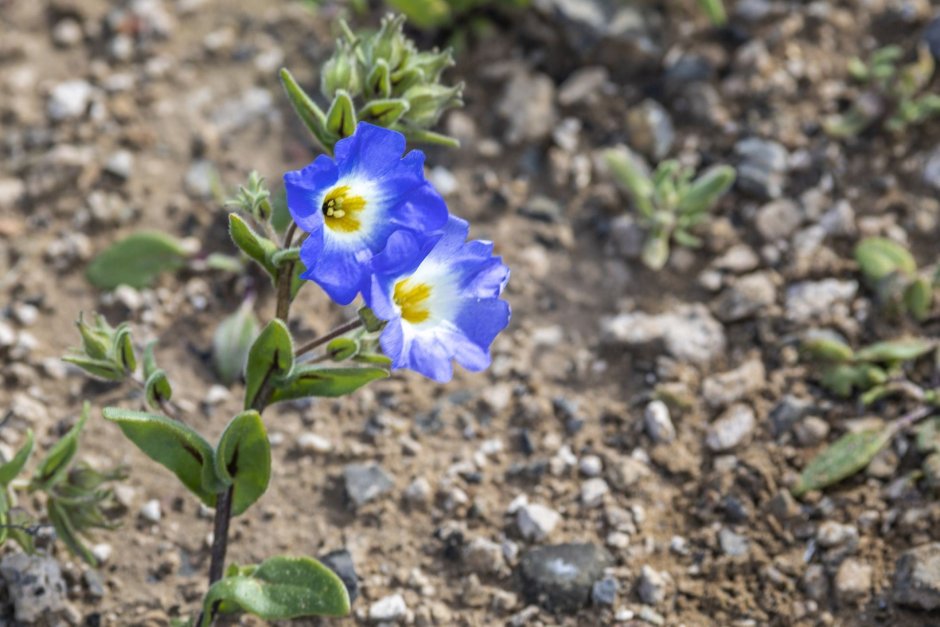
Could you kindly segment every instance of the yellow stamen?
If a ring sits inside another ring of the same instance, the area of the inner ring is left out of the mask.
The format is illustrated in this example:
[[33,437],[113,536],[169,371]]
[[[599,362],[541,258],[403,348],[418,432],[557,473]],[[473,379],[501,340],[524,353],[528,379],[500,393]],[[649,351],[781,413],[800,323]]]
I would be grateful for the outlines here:
[[344,185],[332,189],[327,195],[322,204],[322,211],[325,220],[326,226],[334,230],[349,233],[358,231],[361,227],[361,223],[357,216],[366,206],[366,200],[360,196],[349,195],[350,187]]
[[409,279],[404,279],[396,282],[393,293],[393,300],[400,309],[402,318],[412,324],[418,324],[430,318],[430,311],[426,303],[431,293],[431,285],[418,282],[414,283]]

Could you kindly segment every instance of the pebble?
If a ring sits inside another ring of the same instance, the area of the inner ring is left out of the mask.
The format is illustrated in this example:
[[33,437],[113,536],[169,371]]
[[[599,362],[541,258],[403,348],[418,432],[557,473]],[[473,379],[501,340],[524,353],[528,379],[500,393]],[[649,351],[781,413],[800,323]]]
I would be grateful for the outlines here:
[[112,545],[105,543],[100,543],[93,546],[91,549],[92,554],[98,562],[103,564],[108,562],[113,553],[113,549]]
[[642,567],[637,587],[637,592],[642,602],[648,605],[657,605],[663,602],[666,597],[670,583],[670,578],[668,573],[660,572],[647,565]]
[[58,563],[50,557],[20,553],[13,553],[4,557],[0,563],[0,577],[5,581],[7,601],[13,608],[13,619],[23,624],[31,625],[45,619],[53,623],[54,616],[64,610],[67,600],[67,588]]
[[573,543],[539,547],[528,551],[522,558],[519,569],[526,596],[530,601],[534,602],[551,611],[574,612],[586,606],[591,598],[594,583],[602,578],[604,570],[613,563],[613,557],[603,548],[593,544],[577,544]]
[[118,150],[110,155],[105,165],[105,171],[123,180],[129,179],[133,171],[134,159],[134,155],[128,150]]
[[650,474],[649,466],[643,461],[632,457],[619,456],[608,461],[606,474],[609,482],[619,491],[626,491],[637,483],[642,479]]
[[452,172],[448,169],[442,166],[436,166],[431,168],[428,174],[428,179],[436,190],[443,196],[448,196],[456,192],[459,187],[459,182]]
[[591,592],[591,599],[593,604],[597,606],[611,606],[615,605],[619,588],[619,582],[614,577],[606,577],[594,583]]
[[736,273],[742,273],[754,270],[760,265],[760,259],[756,252],[749,246],[745,244],[736,244],[730,248],[712,262],[711,266],[718,270]]
[[369,620],[374,623],[394,623],[399,621],[406,617],[408,609],[404,599],[401,594],[394,594],[382,598],[370,605],[368,613]]
[[12,308],[13,317],[23,326],[32,326],[39,319],[39,309],[34,305],[26,303],[15,303]]
[[343,470],[343,476],[345,491],[354,506],[358,507],[372,501],[388,492],[394,487],[394,483],[387,473],[378,464],[361,464],[355,463],[346,465]]
[[676,430],[671,418],[668,406],[662,400],[654,400],[647,404],[644,410],[644,427],[647,434],[655,443],[666,443],[674,441],[676,437]]
[[819,444],[826,440],[830,430],[829,423],[823,419],[817,416],[808,416],[794,426],[793,431],[795,436],[800,445],[806,447],[811,447]]
[[306,432],[299,435],[296,441],[298,449],[305,454],[325,454],[329,453],[333,450],[333,446],[330,440],[323,436],[310,432]]
[[196,197],[205,199],[212,198],[214,183],[217,177],[216,170],[212,163],[206,160],[197,160],[192,163],[187,172],[184,179],[184,186],[187,192]]
[[726,343],[725,330],[702,303],[680,305],[666,313],[655,315],[638,312],[623,313],[611,318],[603,319],[601,323],[601,336],[604,343],[613,345],[622,344],[641,346],[660,341],[664,343],[666,349],[674,358],[699,364],[706,364],[724,354]]
[[755,316],[774,304],[776,300],[776,286],[771,272],[755,272],[735,279],[729,287],[721,293],[716,303],[716,315],[722,322],[733,322],[742,320]]
[[592,98],[597,98],[609,81],[609,72],[607,68],[602,66],[586,66],[574,71],[559,87],[557,99],[561,106],[570,106]]
[[231,398],[231,391],[226,387],[218,384],[214,384],[209,387],[203,400],[204,404],[211,407],[222,403]]
[[706,435],[706,444],[712,452],[728,452],[746,441],[754,430],[756,423],[754,412],[749,405],[739,403],[731,406],[714,422],[710,426]]
[[834,578],[834,587],[837,598],[842,603],[852,603],[866,597],[871,590],[872,584],[873,570],[872,566],[853,558],[848,558],[841,563]]
[[940,147],[932,149],[926,161],[923,171],[923,178],[924,182],[936,190],[940,190]]
[[761,198],[770,199],[777,198],[782,195],[785,182],[788,162],[788,153],[785,147],[777,142],[756,138],[749,138],[736,142],[734,149],[740,160],[737,171],[737,185],[743,190]]
[[626,125],[630,140],[631,147],[639,151],[655,162],[659,161],[667,155],[671,149],[675,138],[675,134],[672,120],[667,110],[658,101],[647,99],[628,110],[626,117]]
[[824,521],[819,526],[816,533],[816,539],[819,546],[826,548],[830,548],[838,546],[858,540],[859,534],[858,529],[851,525],[842,524],[834,521]]
[[153,523],[159,523],[162,517],[162,511],[160,501],[155,499],[153,499],[146,502],[140,509],[140,516],[146,520]]
[[463,561],[471,571],[483,575],[497,574],[504,568],[503,546],[486,538],[478,537],[469,542],[463,549]]
[[806,323],[832,314],[833,308],[839,304],[847,305],[857,294],[859,286],[858,282],[853,280],[842,280],[830,278],[817,281],[804,281],[789,286],[786,291],[785,304],[785,315],[790,321],[798,323]]
[[274,109],[274,96],[268,89],[253,87],[246,90],[236,98],[228,100],[212,113],[211,119],[218,133],[224,136],[242,129],[253,122],[269,115]]
[[[39,425],[49,421],[49,416],[48,411],[45,405],[39,401],[22,392],[17,392],[13,396],[12,402],[10,408],[13,417],[24,421],[32,425]],[[20,332],[20,337],[24,334]]]
[[349,551],[345,549],[339,549],[318,557],[318,560],[340,577],[346,587],[351,601],[355,601],[359,594],[358,583],[358,577],[352,557]]
[[733,531],[726,527],[720,530],[718,539],[721,549],[726,555],[734,557],[746,555],[749,550],[749,542],[748,538]]
[[743,399],[759,391],[764,386],[766,374],[763,362],[758,358],[752,358],[735,369],[707,377],[703,383],[702,393],[707,403],[713,407],[724,407]]
[[25,184],[21,179],[11,178],[0,178],[0,210],[12,209],[19,200],[23,197],[26,188]]
[[588,508],[593,508],[598,507],[603,504],[604,498],[610,491],[607,482],[601,478],[592,478],[583,482],[581,488],[581,501],[584,506]]
[[81,25],[77,20],[70,18],[65,18],[58,21],[53,28],[52,37],[55,44],[61,47],[71,47],[81,43],[84,36]]
[[535,503],[526,503],[518,507],[516,514],[516,524],[523,538],[532,541],[540,541],[548,537],[553,531],[561,520],[561,515],[549,507]]
[[596,455],[587,455],[582,457],[579,463],[579,469],[582,474],[587,477],[596,477],[600,475],[603,469],[602,460]]
[[897,561],[892,593],[894,601],[899,604],[930,611],[940,608],[940,543],[934,542],[909,549],[903,553]]
[[547,137],[555,127],[557,116],[554,103],[555,95],[554,83],[549,76],[524,69],[520,69],[512,74],[506,82],[506,88],[502,97],[496,106],[497,112],[506,120],[508,127],[505,134],[506,140],[509,144],[518,144],[524,142],[537,142]]
[[766,242],[771,243],[777,243],[787,239],[799,228],[803,221],[803,215],[798,205],[790,199],[779,199],[763,205],[757,212],[755,216],[755,227]]
[[57,121],[78,118],[84,115],[88,107],[93,91],[91,84],[84,80],[76,79],[60,83],[52,88],[47,105],[47,113],[52,120]]
[[820,564],[811,564],[807,568],[802,578],[802,586],[804,591],[809,598],[818,601],[823,601],[829,596],[829,581],[825,571],[825,567]]
[[431,502],[432,494],[432,489],[428,480],[423,477],[418,477],[411,482],[404,491],[404,499],[410,506],[420,508],[426,507]]

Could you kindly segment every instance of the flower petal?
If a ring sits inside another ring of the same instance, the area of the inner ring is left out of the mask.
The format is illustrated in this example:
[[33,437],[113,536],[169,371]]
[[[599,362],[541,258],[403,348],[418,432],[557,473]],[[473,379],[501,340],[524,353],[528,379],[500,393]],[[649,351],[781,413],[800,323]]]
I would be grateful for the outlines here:
[[284,179],[288,208],[295,221],[303,230],[310,232],[323,223],[321,208],[323,194],[336,183],[338,176],[338,170],[334,162],[328,156],[320,155],[308,166],[300,170],[285,172]]
[[329,241],[325,241],[318,258],[301,277],[314,281],[323,288],[334,301],[341,305],[347,305],[353,301],[362,287],[363,281],[363,265],[357,258],[356,253],[336,246],[331,246]]
[[339,166],[340,176],[366,174],[371,178],[378,178],[397,165],[401,159],[406,147],[405,137],[401,133],[363,122],[358,125],[354,134],[336,143],[334,150],[335,161]]

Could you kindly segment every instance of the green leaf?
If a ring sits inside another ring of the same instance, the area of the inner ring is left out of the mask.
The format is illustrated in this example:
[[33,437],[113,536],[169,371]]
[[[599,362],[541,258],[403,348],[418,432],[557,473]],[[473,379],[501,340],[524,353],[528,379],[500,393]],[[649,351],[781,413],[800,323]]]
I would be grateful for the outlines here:
[[245,409],[255,408],[261,394],[267,386],[273,385],[288,376],[293,366],[293,343],[289,330],[282,321],[275,319],[269,323],[257,338],[251,348],[247,359],[246,374]]
[[277,386],[272,397],[272,402],[276,402],[311,397],[336,397],[348,394],[371,381],[387,377],[388,373],[386,369],[369,367],[359,368],[319,368],[312,366],[302,366],[297,368],[290,378],[283,384]]
[[699,4],[706,15],[713,25],[718,26],[724,25],[727,21],[727,15],[724,7],[723,0],[699,0]]
[[807,338],[801,344],[801,353],[815,360],[831,362],[850,362],[854,356],[854,352],[850,346],[834,333],[820,332],[807,334]]
[[244,373],[249,351],[259,331],[259,323],[253,311],[253,301],[249,299],[243,302],[235,312],[220,323],[213,336],[212,353],[212,359],[215,370],[220,379],[227,385],[232,383]]
[[73,427],[49,450],[34,472],[31,483],[36,489],[45,489],[57,482],[67,470],[78,449],[78,438],[81,431],[90,414],[90,404],[85,401],[80,417]]
[[328,131],[342,138],[351,136],[354,134],[357,122],[357,118],[353,102],[349,93],[344,90],[338,90],[327,113],[326,124]]
[[733,167],[725,165],[712,166],[696,179],[680,198],[678,209],[682,213],[709,210],[732,186],[736,177],[736,172]]
[[281,68],[280,73],[281,81],[290,102],[297,114],[323,148],[331,153],[335,144],[339,137],[327,131],[326,114],[314,102],[299,85],[291,74],[286,68]]
[[663,268],[668,261],[669,253],[669,242],[668,235],[659,235],[649,234],[643,248],[641,256],[644,265],[653,270],[659,270]]
[[144,231],[133,234],[113,244],[94,259],[87,268],[86,275],[91,283],[100,289],[113,289],[122,284],[137,288],[148,287],[161,273],[174,271],[183,267],[190,255],[180,241],[164,233]]
[[143,453],[175,474],[186,487],[210,507],[215,505],[216,495],[223,486],[215,471],[213,449],[205,439],[187,425],[160,415],[109,407],[103,410],[104,417],[118,425],[126,437],[132,441]]
[[265,620],[281,620],[311,616],[328,616],[339,617],[348,615],[350,609],[348,593],[341,579],[330,569],[313,559],[278,556],[267,559],[249,575],[239,575],[223,578],[211,586],[204,600],[204,621],[202,627],[208,627],[214,609],[220,605],[231,605]]
[[156,410],[160,408],[162,402],[169,401],[172,397],[172,388],[164,370],[157,369],[146,379],[145,386],[145,396],[147,404],[150,408]]
[[111,354],[112,361],[123,368],[126,373],[132,373],[136,368],[136,359],[131,338],[130,329],[128,323],[123,323],[116,328],[113,336]]
[[344,361],[353,357],[359,352],[359,342],[351,338],[344,337],[340,337],[329,342],[326,347],[326,352],[332,361]]
[[149,378],[155,371],[160,370],[156,362],[154,351],[157,343],[156,341],[152,341],[145,347],[142,361],[143,375],[145,379]]
[[55,529],[57,538],[62,541],[71,552],[93,567],[97,566],[97,561],[91,552],[80,539],[67,510],[54,498],[50,498],[47,502],[47,511],[49,519]]
[[245,511],[264,494],[268,486],[271,473],[271,457],[270,444],[260,414],[252,409],[233,418],[221,436],[215,455],[216,472],[225,484],[233,486],[232,505],[232,515],[237,516]]
[[820,382],[824,387],[840,397],[847,398],[852,394],[853,389],[867,390],[876,385],[886,383],[887,375],[881,368],[868,364],[851,365],[847,364],[836,364],[824,370]]
[[359,112],[359,119],[365,121],[373,123],[387,128],[393,125],[408,111],[410,106],[406,100],[400,99],[383,99],[371,101],[361,108]]
[[901,245],[891,240],[880,237],[871,237],[863,240],[855,247],[855,258],[867,282],[873,286],[879,281],[893,273],[899,273],[906,276],[913,275],[917,270],[916,262],[908,250]]
[[891,439],[895,432],[891,427],[880,429],[873,429],[846,434],[813,458],[811,462],[805,467],[792,491],[795,496],[800,496],[809,491],[821,489],[839,482],[865,468],[874,457]]
[[380,98],[385,99],[390,97],[392,91],[392,87],[389,66],[386,60],[381,58],[376,60],[374,65],[366,81],[367,96],[371,98]]
[[229,232],[232,239],[238,248],[267,271],[271,277],[276,277],[277,271],[276,265],[271,260],[271,256],[278,251],[277,245],[269,239],[257,234],[237,213],[229,213]]
[[8,530],[8,537],[19,545],[26,554],[31,554],[35,553],[35,538],[28,528],[35,522],[29,516],[27,512],[18,508],[14,508],[9,510],[6,516],[6,523],[12,526]]
[[451,148],[460,148],[460,142],[458,139],[432,131],[415,127],[409,125],[397,124],[392,129],[403,133],[410,142],[422,143],[426,144],[435,145]]
[[63,357],[62,360],[72,364],[84,370],[94,376],[111,381],[123,381],[127,373],[116,364],[109,360],[95,359],[78,354],[71,354]]
[[935,348],[935,343],[924,339],[908,339],[874,343],[856,352],[856,359],[863,362],[886,363],[896,363],[914,360],[926,354]]
[[603,154],[608,167],[618,183],[626,189],[640,213],[645,216],[652,215],[653,211],[652,200],[655,192],[655,188],[648,172],[639,158],[622,150],[610,149]]
[[26,440],[10,461],[0,465],[0,493],[18,476],[25,466],[32,452],[34,445],[34,435],[31,429],[26,432]]
[[933,289],[929,280],[923,277],[919,277],[908,285],[903,295],[904,304],[907,309],[914,318],[919,321],[925,320],[929,316],[933,298]]

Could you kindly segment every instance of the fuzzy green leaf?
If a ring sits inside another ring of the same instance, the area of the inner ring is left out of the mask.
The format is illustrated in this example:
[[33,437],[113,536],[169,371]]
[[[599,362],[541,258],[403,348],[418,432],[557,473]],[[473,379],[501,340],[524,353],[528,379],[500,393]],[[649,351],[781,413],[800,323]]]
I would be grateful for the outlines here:
[[369,367],[359,368],[319,368],[311,366],[303,366],[297,368],[290,378],[283,384],[277,386],[272,397],[272,402],[276,402],[311,397],[336,397],[348,394],[371,381],[387,377],[388,373],[386,369]]
[[204,438],[185,424],[160,415],[109,407],[103,410],[104,417],[118,425],[126,437],[132,441],[143,453],[175,474],[186,487],[208,506],[214,506],[217,492],[222,488],[221,480],[216,476],[213,449]]
[[349,137],[354,134],[357,123],[357,118],[353,101],[349,93],[344,90],[338,90],[327,113],[326,123],[326,127],[328,131],[342,138]]
[[813,333],[804,340],[801,345],[801,352],[808,357],[821,361],[834,362],[847,362],[853,360],[854,352],[851,347],[835,334],[825,333]]
[[93,567],[97,566],[97,561],[91,552],[80,539],[66,508],[59,504],[55,498],[50,498],[47,503],[47,514],[56,532],[56,537],[65,544],[69,550]]
[[31,483],[36,489],[44,489],[57,482],[60,477],[66,472],[78,449],[78,441],[79,435],[90,414],[90,404],[85,401],[80,417],[73,427],[49,450],[34,472]]
[[327,130],[326,115],[315,103],[299,85],[291,74],[286,68],[281,68],[280,73],[281,81],[292,107],[314,137],[328,152],[332,153],[333,146],[339,138]]
[[264,425],[258,412],[252,410],[236,416],[229,424],[221,436],[216,450],[215,461],[217,474],[225,484],[233,486],[232,507],[232,515],[237,516],[245,511],[264,494],[268,486],[271,473],[271,455],[270,446]]
[[925,320],[929,315],[933,300],[933,289],[929,280],[923,277],[919,277],[908,285],[904,292],[903,297],[904,304],[907,309],[914,318],[919,321]]
[[856,359],[863,362],[884,363],[897,363],[914,360],[926,354],[935,348],[935,343],[926,339],[910,339],[889,341],[874,343],[856,352]]
[[680,212],[708,211],[733,185],[736,177],[736,171],[732,166],[720,165],[711,167],[698,177],[689,187],[681,197],[678,207]]
[[109,360],[99,359],[95,359],[78,354],[71,354],[63,357],[62,360],[66,362],[74,365],[84,370],[88,373],[96,377],[111,381],[123,381],[127,373],[116,364]]
[[212,585],[204,600],[204,621],[202,627],[208,627],[213,608],[219,605],[238,608],[265,620],[281,620],[313,616],[346,616],[350,610],[348,593],[341,579],[331,570],[314,559],[277,556],[268,559],[255,569],[243,568],[238,570],[245,573],[224,578]]
[[267,271],[271,277],[276,277],[277,269],[270,258],[278,249],[277,245],[269,239],[258,234],[236,213],[230,213],[229,218],[229,230],[231,238],[238,248]]
[[894,433],[893,429],[889,427],[882,429],[874,429],[850,433],[844,435],[812,459],[802,472],[798,481],[792,489],[794,495],[799,496],[809,491],[821,489],[839,482],[865,468],[874,457],[890,440]]
[[289,330],[282,321],[275,319],[269,323],[257,338],[249,351],[246,368],[245,409],[255,408],[261,394],[266,386],[273,386],[288,376],[293,366],[293,343]]
[[190,255],[180,241],[164,233],[144,231],[133,234],[113,244],[92,260],[86,271],[87,278],[95,286],[102,289],[113,289],[122,284],[137,288],[148,287],[161,273],[174,271],[184,267]]
[[162,402],[169,401],[172,397],[172,388],[164,371],[159,369],[151,373],[152,374],[146,379],[145,386],[145,396],[147,404],[151,409],[158,410]]
[[251,346],[258,334],[260,325],[253,311],[253,304],[251,300],[245,300],[238,309],[219,324],[213,336],[212,353],[212,360],[216,373],[225,385],[231,384],[243,374]]
[[891,240],[880,237],[871,237],[865,239],[857,245],[854,252],[856,260],[867,282],[872,286],[892,273],[897,273],[907,276],[913,275],[917,270],[916,262],[910,252],[901,245]]
[[387,128],[393,126],[409,109],[409,105],[407,101],[402,99],[385,99],[371,101],[361,108],[359,112],[359,118],[364,121],[373,123]]
[[14,480],[18,476],[25,466],[32,452],[34,445],[34,435],[31,429],[26,432],[26,440],[11,460],[8,461],[0,466],[0,492]]
[[333,340],[328,343],[326,348],[326,352],[333,361],[344,361],[353,357],[359,352],[360,347],[358,341],[354,339],[345,337],[341,337]]

